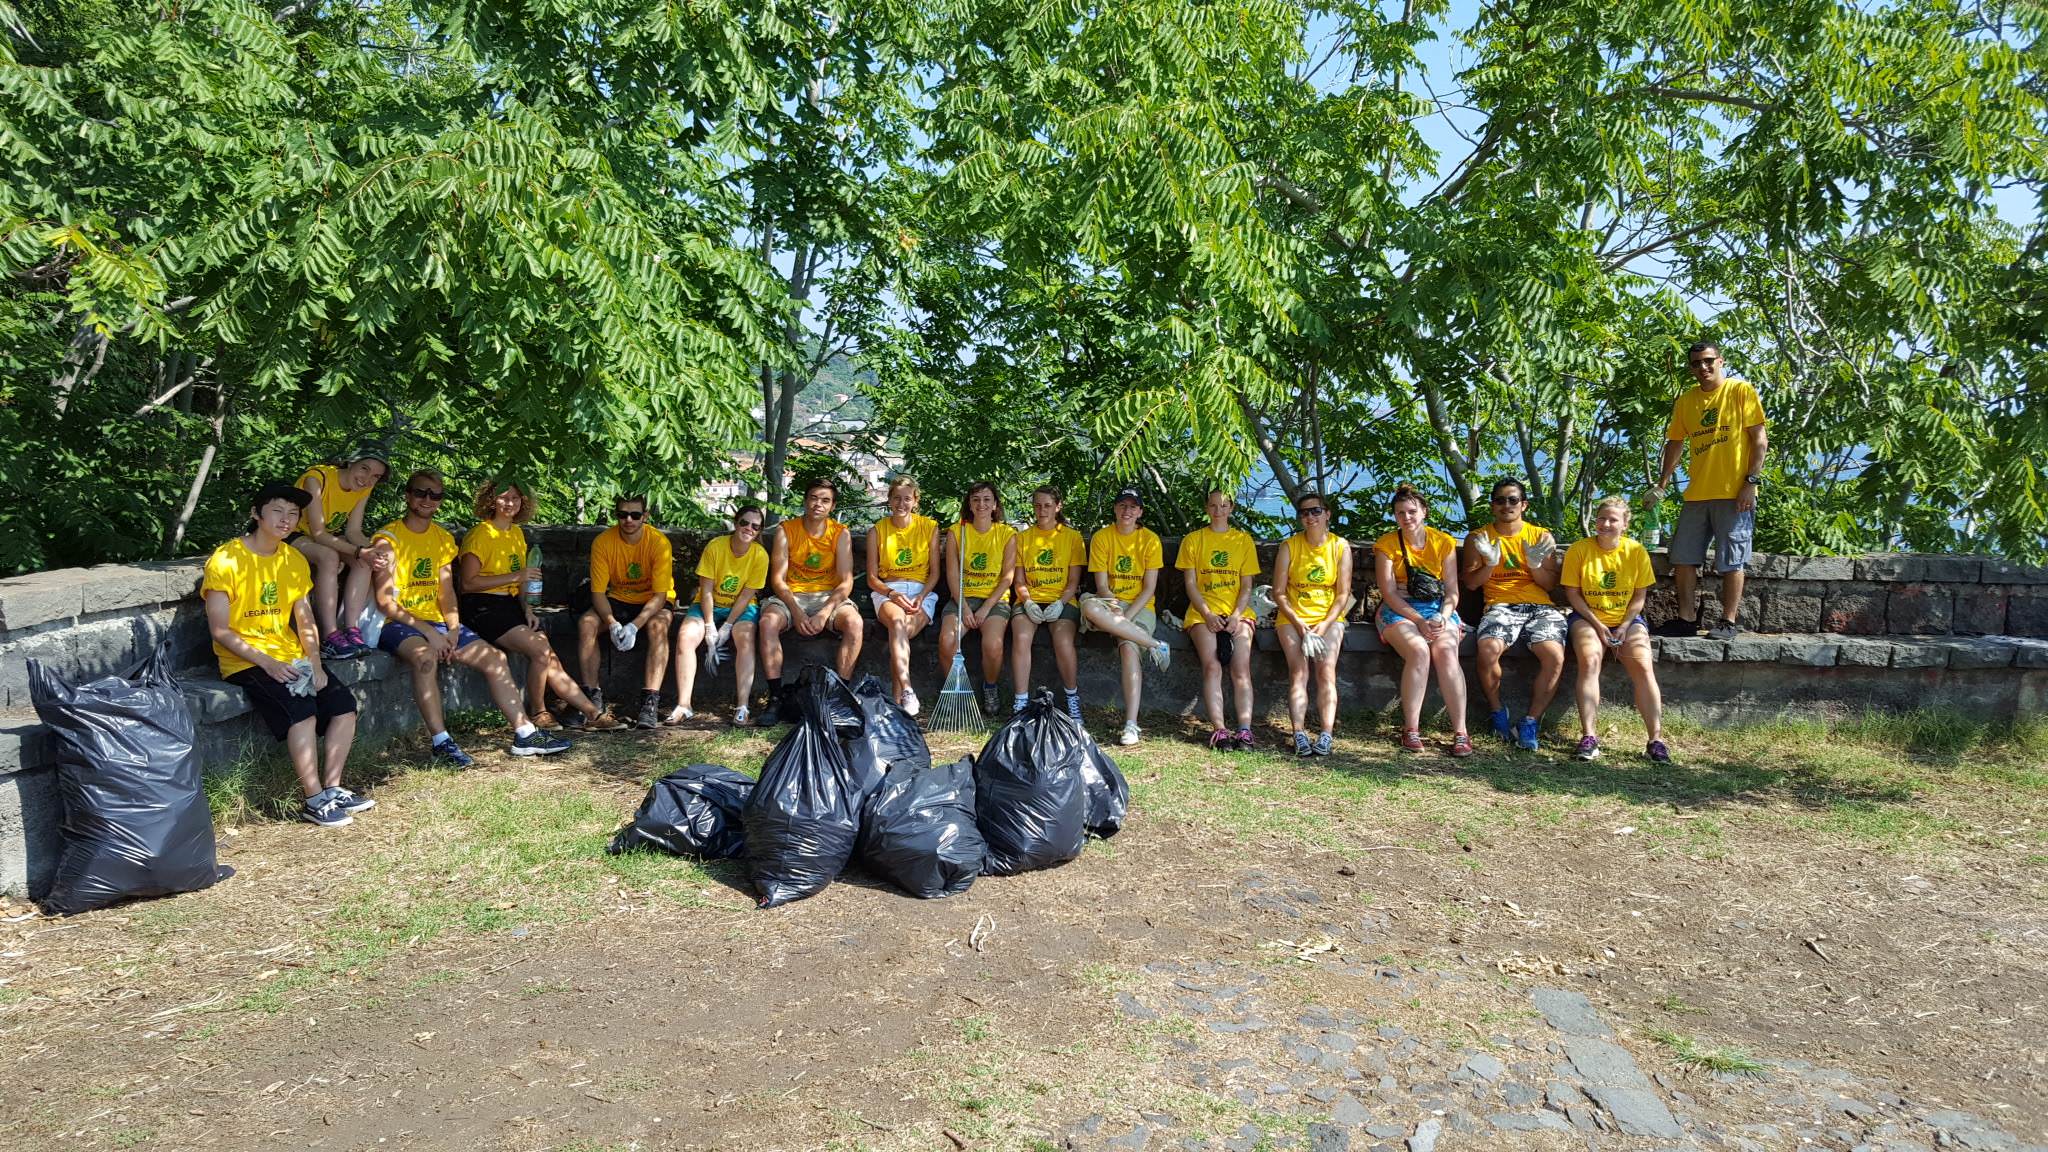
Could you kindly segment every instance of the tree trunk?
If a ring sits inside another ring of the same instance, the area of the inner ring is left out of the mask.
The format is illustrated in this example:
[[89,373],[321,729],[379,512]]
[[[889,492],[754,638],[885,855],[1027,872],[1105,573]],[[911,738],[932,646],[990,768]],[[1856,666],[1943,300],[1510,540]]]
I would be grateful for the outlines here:
[[1299,481],[1278,451],[1277,446],[1266,429],[1264,420],[1240,394],[1238,400],[1241,410],[1265,461],[1279,483],[1291,506],[1299,500],[1302,490]]
[[162,546],[162,555],[167,559],[175,557],[198,505],[212,466],[223,441],[225,421],[229,410],[230,397],[225,385],[219,385],[216,391],[215,411],[210,421],[210,437],[197,466],[194,477],[178,515],[167,529]]
[[1470,475],[1473,463],[1470,457],[1459,447],[1456,434],[1445,405],[1440,387],[1425,375],[1418,379],[1418,388],[1424,399],[1426,412],[1446,471],[1461,499],[1468,516],[1477,502],[1476,486]]

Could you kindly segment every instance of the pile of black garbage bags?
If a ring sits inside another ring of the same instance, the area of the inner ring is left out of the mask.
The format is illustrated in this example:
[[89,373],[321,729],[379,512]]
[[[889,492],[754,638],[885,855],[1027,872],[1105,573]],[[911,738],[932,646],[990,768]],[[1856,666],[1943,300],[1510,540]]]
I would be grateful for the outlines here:
[[1114,763],[1043,689],[974,755],[946,765],[934,765],[922,733],[872,674],[849,686],[828,669],[810,665],[794,688],[800,718],[766,760],[757,782],[720,765],[691,765],[656,782],[631,822],[613,838],[612,853],[647,847],[708,858],[745,858],[762,908],[776,906],[819,893],[853,861],[917,897],[938,898],[963,892],[982,874],[1001,875],[1057,866],[1079,856],[1089,835],[1106,838],[1121,829],[1128,804],[1128,785]]

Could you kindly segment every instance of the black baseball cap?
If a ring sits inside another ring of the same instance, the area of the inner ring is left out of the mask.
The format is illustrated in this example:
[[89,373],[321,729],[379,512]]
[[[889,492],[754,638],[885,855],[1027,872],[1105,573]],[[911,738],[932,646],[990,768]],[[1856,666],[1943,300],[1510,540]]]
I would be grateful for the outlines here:
[[281,481],[272,481],[260,488],[251,499],[250,507],[259,508],[277,499],[287,500],[302,510],[310,504],[310,494],[293,484]]
[[1127,500],[1136,504],[1142,509],[1144,502],[1139,491],[1133,487],[1127,487],[1120,490],[1113,501],[1113,505]]

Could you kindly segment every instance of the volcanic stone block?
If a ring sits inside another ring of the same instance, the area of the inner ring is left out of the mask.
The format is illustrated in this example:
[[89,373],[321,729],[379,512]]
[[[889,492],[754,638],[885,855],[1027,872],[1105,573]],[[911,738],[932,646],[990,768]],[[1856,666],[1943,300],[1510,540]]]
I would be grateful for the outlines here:
[[1922,583],[1895,584],[1890,590],[1887,609],[1887,632],[1896,635],[1941,635],[1950,632],[1953,620],[1953,591],[1946,585]]
[[1979,637],[1975,638],[1956,638],[1952,640],[1949,667],[1953,669],[1996,669],[2012,667],[2016,646],[2009,639],[2002,637]]
[[1697,638],[1658,637],[1653,639],[1658,659],[1674,663],[1720,663],[1727,659],[1728,642]]
[[1810,581],[1849,581],[1855,579],[1855,559],[1850,557],[1808,556],[1783,555],[1776,558],[1782,571],[1776,574],[1786,579]]
[[1778,637],[1749,634],[1740,634],[1727,643],[1727,663],[1756,662],[1776,662],[1779,658],[1783,642]]
[[2048,637],[2048,590],[2029,589],[2013,589],[2009,596],[2005,634],[2016,636]]
[[1836,647],[1836,665],[1842,666],[1884,668],[1891,666],[1892,646],[1889,641],[1847,636],[1833,637]]
[[1850,635],[1883,635],[1886,631],[1886,611],[1889,595],[1886,586],[1873,583],[1853,582],[1830,584],[1825,592],[1820,624],[1820,631]]
[[1761,631],[1779,633],[1808,633],[1822,630],[1825,585],[1789,581],[1771,587],[1764,597],[1760,617]]
[[2010,594],[2006,587],[1995,585],[1964,585],[1955,589],[1953,595],[1953,617],[1952,630],[1958,635],[1997,635],[2005,632]]
[[1981,580],[1987,584],[2008,584],[2041,585],[2048,584],[2048,567],[2026,565],[2003,559],[1985,558],[1982,563]]
[[1900,583],[1911,582],[1978,583],[1982,570],[1982,560],[1978,557],[1937,554],[1894,554],[1871,555],[1858,559],[1855,566],[1857,580]]
[[1932,639],[1912,639],[1900,638],[1892,641],[1892,667],[1896,669],[1921,668],[1945,668],[1948,664],[1950,653],[1947,645]]
[[1779,662],[1783,664],[1810,667],[1832,667],[1837,663],[1838,643],[1831,638],[1811,635],[1784,637],[1780,643]]
[[0,581],[0,631],[17,631],[53,621],[74,619],[80,613],[82,601],[81,586],[75,570],[31,574]]

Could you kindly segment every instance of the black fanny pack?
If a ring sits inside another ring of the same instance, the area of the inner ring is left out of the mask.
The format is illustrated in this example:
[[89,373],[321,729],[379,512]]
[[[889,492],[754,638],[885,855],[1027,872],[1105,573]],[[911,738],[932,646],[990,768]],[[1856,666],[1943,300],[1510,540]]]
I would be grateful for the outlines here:
[[1409,601],[1442,601],[1444,597],[1444,586],[1440,576],[1432,572],[1414,570],[1404,537],[1397,529],[1395,533],[1400,544],[1406,573],[1405,588]]

